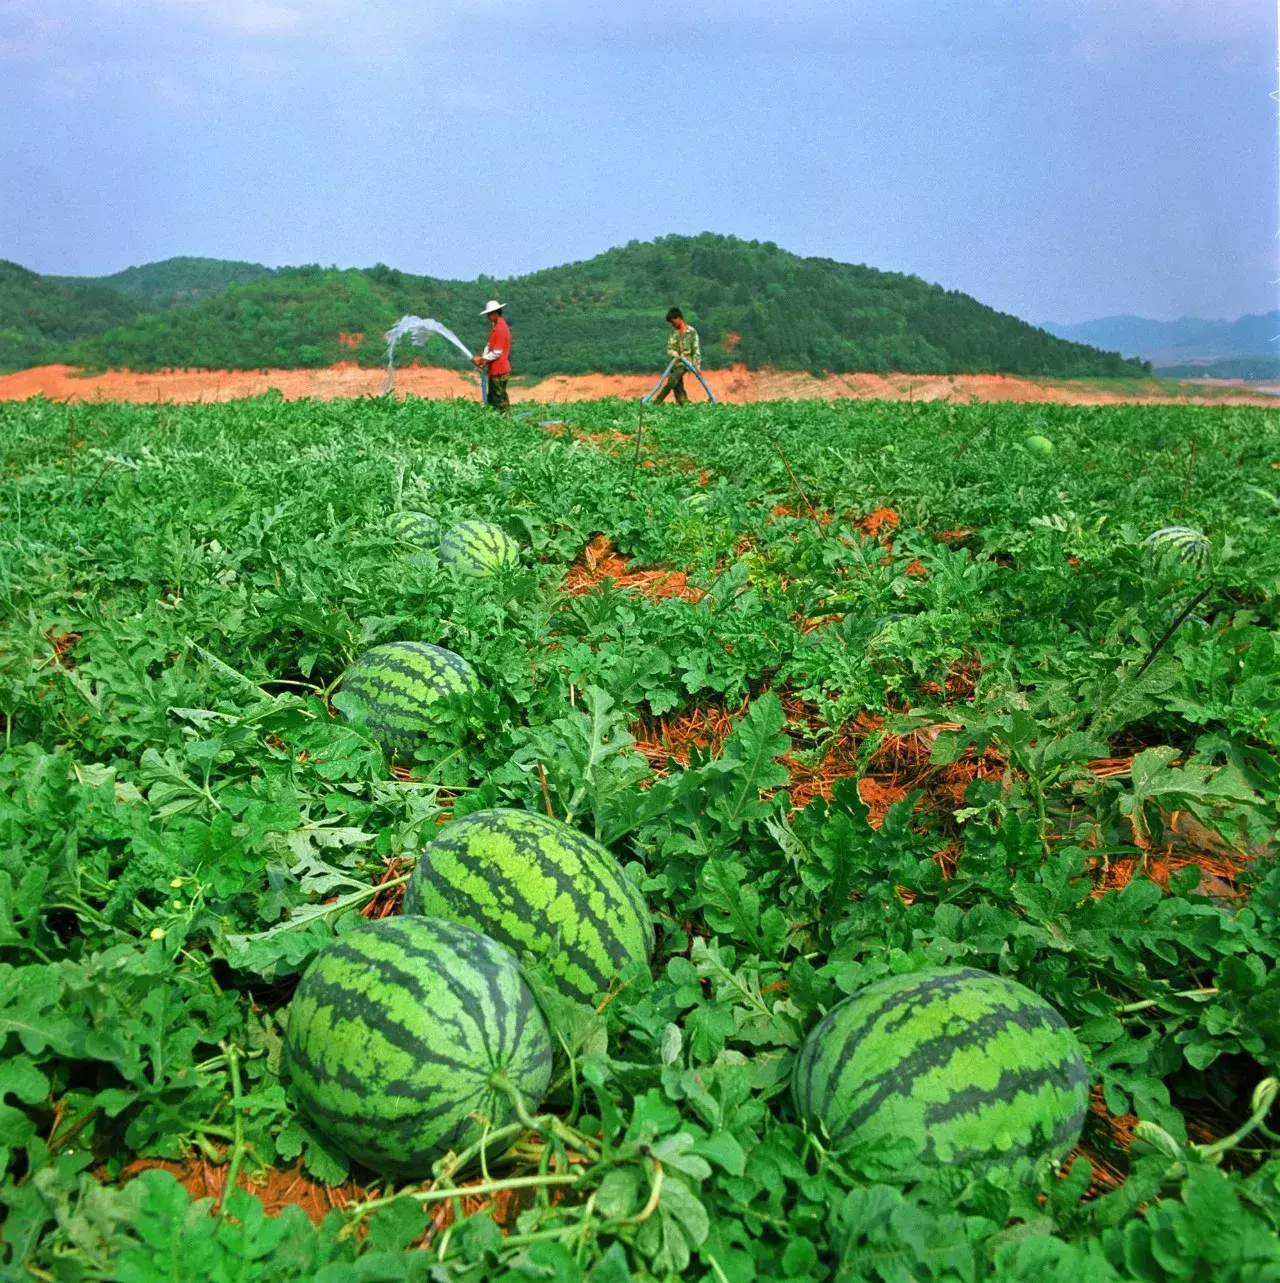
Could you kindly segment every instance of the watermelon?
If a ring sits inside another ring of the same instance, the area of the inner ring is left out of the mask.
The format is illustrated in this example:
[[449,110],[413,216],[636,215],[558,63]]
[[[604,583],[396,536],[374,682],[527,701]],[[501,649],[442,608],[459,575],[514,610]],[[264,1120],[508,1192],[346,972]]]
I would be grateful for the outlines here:
[[291,1002],[285,1041],[285,1064],[291,1095],[314,1126],[352,1158],[382,1174],[415,1178],[427,1177],[435,1160],[479,1141],[486,1118],[495,1129],[515,1118],[511,1098],[492,1081],[500,1073],[520,1094],[533,1112],[546,1092],[552,1065],[552,1044],[546,1023],[510,952],[472,928],[443,920],[401,916],[366,922],[326,945],[308,967]]
[[519,546],[500,526],[480,521],[463,521],[450,528],[440,540],[439,554],[441,562],[454,566],[465,573],[483,575],[518,562]]
[[1210,551],[1210,540],[1199,530],[1183,526],[1173,526],[1157,530],[1147,537],[1144,544],[1156,554],[1167,552],[1171,553],[1184,562],[1200,569],[1208,562]]
[[470,664],[452,651],[425,642],[401,641],[376,646],[362,654],[343,677],[341,689],[357,696],[365,705],[368,729],[391,751],[410,751],[431,723],[426,710],[439,699],[463,692],[473,693],[479,690],[479,678]]
[[1055,448],[1054,443],[1049,439],[1041,435],[1029,435],[1025,440],[1025,445],[1030,452],[1042,457],[1047,457],[1053,455]]
[[403,511],[393,514],[390,520],[391,533],[398,539],[419,549],[434,551],[438,548],[441,537],[440,523],[433,517],[424,513],[413,511]]
[[533,812],[498,808],[478,811],[450,823],[422,851],[406,889],[403,911],[450,918],[483,931],[520,955],[527,951],[540,959],[554,953],[551,969],[565,993],[590,1003],[606,990],[622,966],[638,958],[648,963],[654,948],[654,931],[644,899],[610,852],[598,842],[563,822]]
[[[964,1166],[979,1172],[998,1166],[1026,1169],[1043,1154],[1060,1160],[1079,1140],[1089,1101],[1088,1075],[1079,1043],[1059,1013],[1026,987],[992,973],[968,968],[931,968],[878,981],[836,1005],[810,1033],[797,1058],[792,1084],[795,1107],[811,1127],[823,1129],[837,1145],[907,1142],[916,1159],[930,1166]],[[886,1161],[895,1165],[903,1155],[895,1150]]]

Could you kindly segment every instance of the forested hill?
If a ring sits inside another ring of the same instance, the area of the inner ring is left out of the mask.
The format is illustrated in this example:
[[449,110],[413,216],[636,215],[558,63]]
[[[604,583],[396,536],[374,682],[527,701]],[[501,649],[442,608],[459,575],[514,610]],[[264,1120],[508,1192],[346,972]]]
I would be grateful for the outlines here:
[[135,321],[142,309],[135,302],[117,291],[91,282],[62,282],[36,274],[8,260],[0,259],[0,370],[18,369],[62,359],[69,342]]
[[248,283],[274,274],[273,269],[254,263],[185,256],[125,269],[109,276],[94,278],[48,277],[61,284],[82,283],[108,287],[128,297],[144,309],[157,311],[184,304],[189,304],[222,292],[231,285]]
[[[1006,372],[1030,375],[1097,376],[1140,374],[1143,364],[1053,336],[963,295],[906,275],[788,253],[771,244],[709,234],[631,243],[588,260],[505,280],[450,281],[412,275],[381,265],[366,269],[285,268],[235,284],[183,306],[170,307],[69,346],[66,358],[85,365],[151,369],[167,367],[246,368],[316,366],[350,358],[371,364],[385,360],[384,332],[405,313],[435,317],[453,328],[474,350],[480,347],[487,328],[477,315],[486,298],[499,297],[508,307],[517,373],[652,372],[665,363],[665,310],[676,303],[701,333],[706,364],[719,367],[733,363],[819,371]],[[448,345],[433,339],[423,359],[451,365],[461,358]],[[169,297],[181,284],[166,280]]]

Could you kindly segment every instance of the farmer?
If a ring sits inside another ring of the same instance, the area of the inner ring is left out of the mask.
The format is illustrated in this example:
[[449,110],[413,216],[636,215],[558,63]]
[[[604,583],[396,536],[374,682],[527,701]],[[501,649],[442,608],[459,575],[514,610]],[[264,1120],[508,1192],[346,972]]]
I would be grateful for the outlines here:
[[489,406],[505,414],[510,414],[510,404],[507,387],[511,366],[510,360],[511,332],[503,314],[503,305],[496,300],[490,300],[480,315],[490,319],[490,330],[484,352],[472,358],[474,364],[481,369],[487,377],[487,389],[486,402]]
[[696,370],[700,368],[701,358],[700,344],[697,331],[686,322],[679,308],[671,307],[666,314],[666,320],[674,329],[667,342],[667,352],[676,362],[655,399],[659,402],[665,399],[669,393],[674,393],[675,404],[686,405],[689,399],[684,386],[685,365],[681,362],[686,362]]

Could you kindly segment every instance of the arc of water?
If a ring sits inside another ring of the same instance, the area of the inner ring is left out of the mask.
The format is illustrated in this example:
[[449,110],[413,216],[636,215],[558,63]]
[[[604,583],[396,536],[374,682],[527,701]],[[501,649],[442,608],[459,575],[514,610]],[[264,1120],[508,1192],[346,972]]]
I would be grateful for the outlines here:
[[452,343],[468,360],[472,360],[472,353],[450,329],[438,320],[410,315],[401,318],[384,336],[387,342],[387,381],[382,394],[390,394],[394,385],[394,351],[399,340],[406,335],[411,336],[413,343],[420,346],[432,335],[437,335]]

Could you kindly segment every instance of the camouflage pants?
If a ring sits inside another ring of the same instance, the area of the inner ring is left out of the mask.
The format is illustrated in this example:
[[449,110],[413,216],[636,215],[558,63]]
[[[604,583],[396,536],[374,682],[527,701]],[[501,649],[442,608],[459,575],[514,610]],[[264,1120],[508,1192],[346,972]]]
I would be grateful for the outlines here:
[[689,399],[684,386],[684,371],[674,372],[666,379],[657,395],[654,399],[655,403],[663,401],[669,394],[674,393],[674,399],[677,405],[686,405]]
[[487,389],[486,404],[495,409],[505,414],[510,414],[510,402],[507,388],[509,376],[505,374],[499,375],[489,374],[487,380]]

